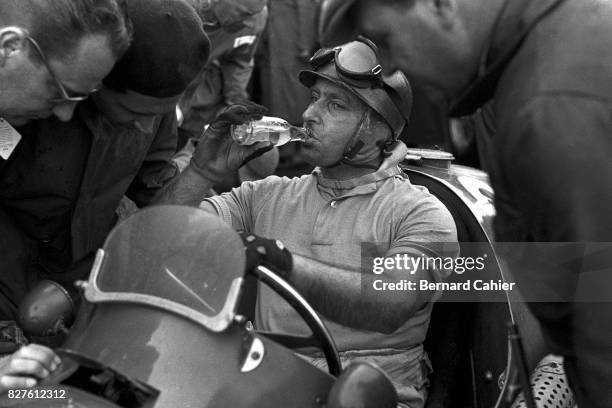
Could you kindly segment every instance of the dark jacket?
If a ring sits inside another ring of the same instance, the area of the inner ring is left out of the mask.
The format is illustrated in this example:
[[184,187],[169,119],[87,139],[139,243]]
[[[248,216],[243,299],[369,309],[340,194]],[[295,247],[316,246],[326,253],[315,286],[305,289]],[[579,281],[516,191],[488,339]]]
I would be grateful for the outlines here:
[[176,167],[169,161],[176,149],[176,119],[174,112],[158,118],[152,134],[145,134],[130,126],[120,126],[112,124],[96,110],[91,101],[80,103],[74,118],[66,124],[52,118],[31,123],[18,129],[23,138],[7,161],[0,159],[0,210],[4,216],[0,218],[0,229],[13,239],[0,239],[0,264],[2,268],[0,279],[0,292],[17,302],[22,292],[43,276],[66,283],[68,290],[73,290],[71,280],[86,278],[93,253],[102,245],[106,236],[116,221],[115,210],[124,193],[140,206],[147,205],[158,190],[178,173]]
[[[487,163],[495,193],[497,216],[495,222],[496,240],[501,241],[523,241],[574,242],[595,241],[612,242],[612,84],[612,2],[594,0],[508,0],[500,20],[494,31],[484,67],[486,71],[453,109],[456,114],[468,113],[489,98],[493,97],[496,133],[487,142]],[[600,254],[598,272],[585,266],[584,253],[564,265],[557,261],[554,268],[530,268],[528,264],[513,270],[532,304],[532,310],[543,324],[554,351],[565,355],[570,381],[579,398],[579,406],[612,407],[612,303],[593,304],[593,292],[583,290],[587,276],[594,287],[611,288],[612,281],[612,247]],[[540,303],[554,296],[574,303]],[[542,292],[528,292],[536,283],[545,284]],[[555,253],[562,259],[565,251],[561,249]]]
[[[464,113],[483,101],[473,100],[475,94],[493,96],[497,132],[488,150],[492,164],[491,174],[496,193],[498,239],[506,241],[536,240],[541,241],[612,241],[612,222],[604,222],[610,215],[605,203],[612,203],[612,161],[609,154],[612,148],[612,54],[608,51],[612,38],[611,3],[593,0],[518,0],[508,1],[508,7],[494,35],[488,58],[489,69],[500,62],[499,79],[486,87],[488,94],[478,87],[496,75],[484,75],[475,86],[453,109]],[[529,30],[521,34],[521,28],[531,26]]]
[[207,31],[211,44],[211,53],[209,60],[213,63],[217,63],[222,71],[223,83],[223,94],[226,100],[233,100],[237,98],[248,98],[247,88],[254,66],[253,58],[259,42],[261,34],[266,24],[268,13],[267,6],[260,12],[245,19],[245,27],[236,33],[230,34],[221,29],[213,31]]

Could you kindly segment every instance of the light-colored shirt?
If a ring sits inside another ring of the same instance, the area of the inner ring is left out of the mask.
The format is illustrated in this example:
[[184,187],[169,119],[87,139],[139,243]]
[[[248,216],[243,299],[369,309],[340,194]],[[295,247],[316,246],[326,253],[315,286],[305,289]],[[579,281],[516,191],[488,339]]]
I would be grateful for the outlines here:
[[[309,175],[291,179],[272,176],[256,182],[247,182],[228,193],[207,199],[215,208],[220,216],[235,229],[247,231],[268,238],[280,239],[290,251],[347,270],[364,273],[372,273],[371,269],[363,268],[362,259],[404,253],[415,253],[415,249],[429,251],[428,255],[456,256],[457,246],[439,244],[457,241],[454,221],[445,207],[423,187],[412,185],[409,180],[401,175],[398,168],[394,167],[349,180],[332,180],[324,178],[318,170]],[[423,342],[427,331],[432,304],[427,302],[402,326],[391,335],[347,327],[323,318],[333,336],[340,351],[386,348],[405,350],[418,346]],[[309,330],[289,305],[267,287],[261,287],[259,293],[256,324],[258,329],[307,335]],[[434,271],[431,277],[432,283],[444,279],[444,271]],[[449,253],[440,253],[446,249]]]
[[[280,239],[291,252],[358,273],[373,273],[371,258],[405,254],[425,253],[429,256],[456,256],[458,248],[455,223],[444,205],[423,187],[412,185],[409,180],[400,174],[399,167],[390,167],[355,179],[338,181],[325,178],[317,168],[313,174],[291,179],[272,176],[256,182],[247,182],[228,193],[207,199],[225,221],[238,230],[243,230],[268,238]],[[387,334],[343,326],[321,316],[336,343],[344,367],[355,361],[374,363],[383,369],[392,381],[398,394],[399,407],[423,408],[427,397],[428,379],[431,367],[422,345],[426,335],[433,303],[427,301],[395,333]],[[257,329],[302,335],[309,335],[309,330],[289,305],[268,287],[260,286],[256,314]],[[306,350],[308,361],[322,368],[326,364],[319,354]],[[448,271],[431,270],[429,279],[434,283],[448,277]]]

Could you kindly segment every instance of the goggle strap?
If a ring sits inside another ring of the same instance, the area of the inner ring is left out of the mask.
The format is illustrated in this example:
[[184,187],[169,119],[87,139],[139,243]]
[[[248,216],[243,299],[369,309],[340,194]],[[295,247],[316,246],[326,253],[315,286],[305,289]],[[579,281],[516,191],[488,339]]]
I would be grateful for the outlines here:
[[309,60],[310,65],[313,69],[317,70],[329,62],[333,61],[335,54],[335,49],[327,48],[322,48],[317,51]]
[[[374,170],[378,169],[378,167],[374,165],[360,164],[359,164],[347,162],[344,164],[347,164],[353,167],[361,168],[374,169]],[[344,159],[343,160],[344,162]]]
[[358,35],[356,40],[361,42],[367,45],[377,54],[378,52],[378,48],[374,42],[362,35]]
[[365,144],[362,140],[358,140],[352,148],[344,155],[343,160],[345,161],[353,159],[355,156],[364,145]]

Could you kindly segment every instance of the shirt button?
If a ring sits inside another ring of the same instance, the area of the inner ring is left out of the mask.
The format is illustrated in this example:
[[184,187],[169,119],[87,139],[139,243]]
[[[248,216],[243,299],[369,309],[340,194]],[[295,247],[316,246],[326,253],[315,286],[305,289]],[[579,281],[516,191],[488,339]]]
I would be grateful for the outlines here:
[[330,205],[332,208],[336,208],[337,204],[337,201],[333,200],[335,201],[331,201]]

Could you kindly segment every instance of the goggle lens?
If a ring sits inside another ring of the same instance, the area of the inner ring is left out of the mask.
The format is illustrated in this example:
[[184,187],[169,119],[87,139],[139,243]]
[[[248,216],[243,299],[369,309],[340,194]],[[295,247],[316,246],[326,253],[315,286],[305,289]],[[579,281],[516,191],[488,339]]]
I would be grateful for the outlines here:
[[364,76],[378,75],[382,70],[382,68],[378,62],[378,59],[374,49],[364,42],[354,41],[339,49],[335,56],[337,66],[342,70],[344,74],[348,74]]
[[[325,48],[317,51],[310,60],[311,66],[316,70],[320,68],[324,65],[334,60],[338,73],[348,78],[363,81],[363,80],[374,81],[380,80],[380,75],[382,71],[382,66],[378,63],[377,50],[375,45],[370,41],[360,36],[357,40],[334,48]],[[360,84],[361,87],[365,84]]]

